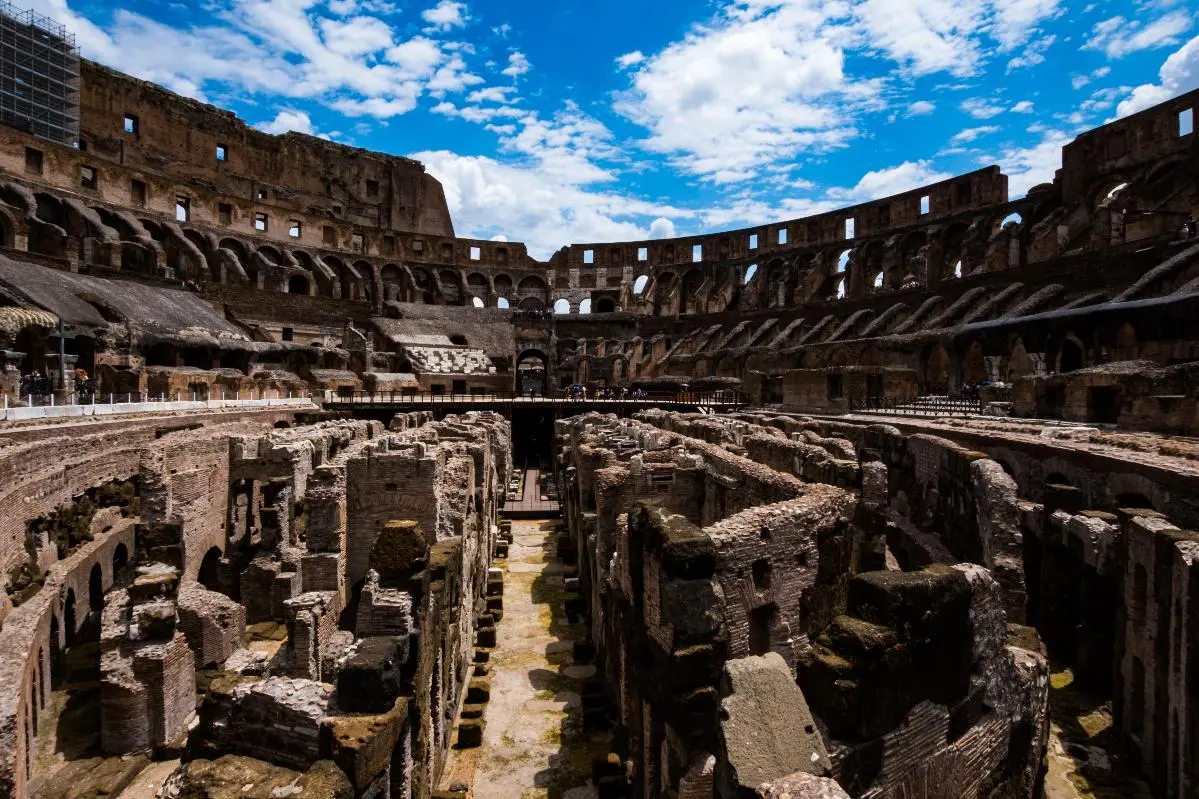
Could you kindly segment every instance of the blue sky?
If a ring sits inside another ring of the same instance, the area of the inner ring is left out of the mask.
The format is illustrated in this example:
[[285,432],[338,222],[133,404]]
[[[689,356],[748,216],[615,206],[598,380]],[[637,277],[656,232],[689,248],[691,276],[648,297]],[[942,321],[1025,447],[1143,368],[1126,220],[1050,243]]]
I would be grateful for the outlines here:
[[796,217],[876,198],[996,162],[1010,175],[1013,197],[1054,176],[1062,145],[1079,132],[1199,86],[1199,12],[1184,0],[739,0],[728,2],[649,0],[205,0],[191,3],[131,0],[120,6],[99,0],[26,0],[75,30],[84,56],[228,109],[268,132],[296,130],[422,160],[443,183],[459,235],[524,241],[542,259],[564,244],[693,234]]

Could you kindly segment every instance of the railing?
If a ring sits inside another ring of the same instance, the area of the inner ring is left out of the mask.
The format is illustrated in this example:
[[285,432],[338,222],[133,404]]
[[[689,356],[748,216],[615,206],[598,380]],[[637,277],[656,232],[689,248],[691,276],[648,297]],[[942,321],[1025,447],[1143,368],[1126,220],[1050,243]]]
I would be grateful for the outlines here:
[[[6,421],[30,419],[115,415],[119,414],[236,408],[260,408],[273,407],[296,408],[315,408],[310,396],[263,398],[238,398],[232,393],[223,399],[176,399],[171,395],[154,395],[131,393],[122,395],[109,395],[103,398],[89,395],[89,401],[64,404],[55,401],[55,397],[41,397],[45,402],[39,404],[37,395],[32,396],[32,401],[18,405],[10,404],[7,394],[0,410],[0,420]],[[110,396],[113,401],[103,401]]]
[[632,405],[650,407],[666,404],[706,406],[739,407],[747,404],[747,395],[732,391],[660,393],[627,393],[622,396],[591,393],[574,395],[564,394],[545,395],[536,393],[490,392],[455,393],[357,392],[347,394],[325,391],[325,405],[404,405],[421,406],[441,404],[517,405],[532,404],[563,406],[602,405]]
[[850,397],[849,408],[851,412],[896,414],[905,415],[930,416],[958,415],[967,416],[981,414],[981,399],[972,397],[953,397],[938,395],[928,395],[912,397]]

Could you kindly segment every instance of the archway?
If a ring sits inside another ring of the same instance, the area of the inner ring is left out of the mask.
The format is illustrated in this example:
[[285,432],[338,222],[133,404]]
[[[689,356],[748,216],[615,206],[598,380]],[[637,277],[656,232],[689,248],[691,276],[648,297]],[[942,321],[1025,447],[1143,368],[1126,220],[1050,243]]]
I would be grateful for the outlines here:
[[586,298],[580,302],[578,310],[578,314],[590,314],[591,310],[592,302],[590,298]]
[[616,303],[611,297],[602,297],[597,300],[595,304],[595,313],[611,313],[616,311]]
[[201,564],[196,580],[209,590],[219,590],[220,576],[220,563],[222,555],[221,550],[214,545],[206,553]]
[[1073,338],[1067,337],[1062,343],[1059,358],[1059,372],[1063,374],[1075,371],[1084,367],[1085,357],[1082,347]]
[[571,306],[569,301],[565,299],[559,299],[554,302],[553,309],[554,314],[561,315],[568,315],[571,311]]
[[531,349],[521,352],[516,361],[516,391],[521,394],[545,394],[548,388],[549,358],[542,350]]
[[301,274],[293,274],[288,281],[287,293],[298,295],[308,295],[310,292],[310,282],[306,276]]
[[923,366],[923,393],[930,394],[949,394],[950,367],[950,359],[948,353],[942,345],[936,344],[926,349]]
[[114,580],[116,576],[128,563],[128,551],[125,543],[119,543],[114,550],[112,565]]
[[88,589],[89,609],[91,613],[97,613],[102,609],[104,600],[103,597],[103,577],[100,563],[95,563],[90,571],[89,576]]
[[633,286],[633,293],[636,295],[641,295],[644,291],[649,281],[649,275],[641,275],[635,279]]
[[63,611],[64,621],[64,636],[65,646],[68,648],[74,645],[77,631],[76,616],[76,601],[75,594],[73,589],[68,589]]
[[485,303],[480,297],[476,296],[472,298],[472,303],[473,307],[478,308],[485,308]]
[[509,301],[504,297],[497,297],[497,308],[504,309],[509,309],[510,305]]

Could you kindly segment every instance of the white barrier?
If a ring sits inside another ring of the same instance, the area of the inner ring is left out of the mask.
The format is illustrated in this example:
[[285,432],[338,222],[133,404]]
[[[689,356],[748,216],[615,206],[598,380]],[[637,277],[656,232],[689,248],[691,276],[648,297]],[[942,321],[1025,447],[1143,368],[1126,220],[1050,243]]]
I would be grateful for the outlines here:
[[222,399],[187,401],[159,401],[116,403],[104,403],[50,406],[13,406],[0,409],[0,421],[117,415],[124,414],[197,410],[213,410],[239,408],[317,408],[309,397],[295,398],[261,399]]

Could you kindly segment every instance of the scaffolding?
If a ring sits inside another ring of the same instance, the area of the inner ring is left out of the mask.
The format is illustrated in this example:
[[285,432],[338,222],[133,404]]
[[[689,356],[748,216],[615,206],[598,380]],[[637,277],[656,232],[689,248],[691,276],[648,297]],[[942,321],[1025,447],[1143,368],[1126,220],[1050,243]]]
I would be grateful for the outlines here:
[[33,11],[18,8],[6,0],[0,0],[0,123],[28,132],[39,137],[70,146],[76,146],[79,134],[80,58],[74,35],[58,22]]

